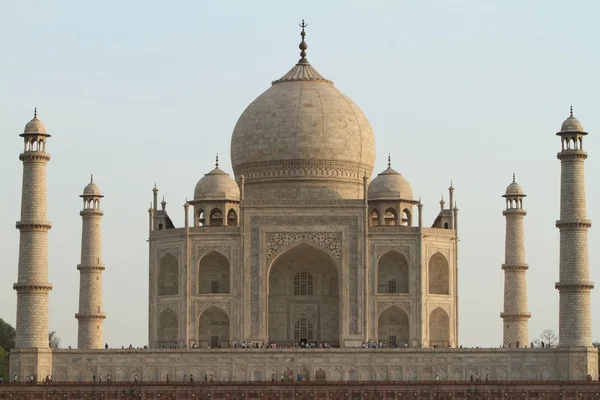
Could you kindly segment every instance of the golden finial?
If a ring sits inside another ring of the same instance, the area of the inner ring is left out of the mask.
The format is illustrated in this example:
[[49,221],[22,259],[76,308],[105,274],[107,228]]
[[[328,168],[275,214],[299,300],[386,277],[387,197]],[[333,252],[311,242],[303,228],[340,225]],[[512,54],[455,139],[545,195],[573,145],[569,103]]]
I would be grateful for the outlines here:
[[301,34],[302,40],[299,46],[299,48],[301,51],[300,55],[302,59],[305,59],[306,55],[307,45],[305,41],[304,42],[305,35],[306,37],[305,28],[307,27],[307,23],[306,25],[303,18],[301,25],[299,25],[302,29]]
[[573,107],[571,104],[570,109],[570,116],[573,117]]
[[388,168],[391,168],[391,153],[388,153]]
[[516,180],[516,175],[517,174],[513,173],[513,183],[516,183],[516,181],[515,178]]
[[34,107],[34,119],[37,119],[37,107]]
[[90,181],[90,183],[93,183],[93,174],[91,174]]
[[219,165],[219,157],[217,152],[216,156],[216,160],[215,165],[218,169]]

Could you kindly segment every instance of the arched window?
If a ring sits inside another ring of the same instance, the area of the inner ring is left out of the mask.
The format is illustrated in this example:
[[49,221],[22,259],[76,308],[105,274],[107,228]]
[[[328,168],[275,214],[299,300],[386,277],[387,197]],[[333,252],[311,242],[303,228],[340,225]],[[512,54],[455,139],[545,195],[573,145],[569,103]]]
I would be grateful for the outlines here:
[[198,220],[198,226],[204,226],[206,221],[205,222],[205,217],[204,212],[201,208],[198,212],[197,216]]
[[326,381],[326,375],[325,371],[320,368],[315,373],[315,380],[318,381]]
[[448,347],[450,338],[449,319],[448,315],[441,307],[437,307],[430,315],[429,322],[429,328],[430,344],[431,346]]
[[395,306],[391,306],[383,311],[378,318],[378,340],[387,342],[387,345],[391,347],[403,346],[404,344],[409,342],[409,318],[405,311]]
[[313,279],[312,275],[306,272],[302,271],[295,276],[294,281],[294,295],[313,295]]
[[387,225],[396,225],[398,224],[397,215],[397,211],[392,208],[388,208],[385,213],[384,218],[384,224]]
[[234,209],[230,209],[228,213],[227,221],[227,225],[230,226],[236,226],[238,225],[237,220],[237,214],[235,210]]
[[412,217],[410,212],[408,209],[404,209],[402,215],[402,225],[408,226],[412,226]]
[[409,277],[408,262],[405,257],[405,256],[395,251],[390,251],[382,256],[379,260],[378,265],[378,293],[409,293]]
[[222,226],[223,224],[223,216],[222,211],[216,208],[211,211],[210,218],[210,226]]
[[447,260],[442,254],[438,252],[431,257],[428,270],[429,274],[429,294],[438,294],[449,295],[449,265]]
[[166,253],[159,261],[157,284],[158,295],[178,295],[178,260],[172,253]]
[[314,341],[314,328],[312,322],[306,318],[300,318],[295,322],[294,327],[294,341],[298,342],[302,342],[306,343],[307,342]]
[[177,315],[171,308],[167,308],[159,315],[158,334],[158,344],[160,348],[164,347],[168,347],[177,346],[178,342],[178,320]]
[[163,224],[161,223],[159,223],[158,229],[161,230],[163,230]]
[[377,210],[375,209],[371,212],[370,217],[370,226],[378,226],[379,224],[379,214]]
[[221,309],[213,306],[204,311],[199,318],[199,339],[200,347],[206,348],[208,347],[215,348],[228,347],[230,338],[229,335],[230,322],[227,313]]
[[230,269],[229,260],[222,254],[216,251],[212,251],[201,258],[199,266],[199,293],[230,293]]

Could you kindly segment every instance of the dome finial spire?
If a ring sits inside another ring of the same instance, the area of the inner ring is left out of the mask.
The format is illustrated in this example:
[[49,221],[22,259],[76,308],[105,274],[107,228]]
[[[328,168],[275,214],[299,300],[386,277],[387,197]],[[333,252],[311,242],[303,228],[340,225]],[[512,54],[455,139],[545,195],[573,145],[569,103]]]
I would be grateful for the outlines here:
[[391,168],[391,153],[388,153],[388,168]]
[[34,119],[37,119],[37,107],[34,107]]
[[91,174],[90,183],[93,183],[93,174]]
[[513,173],[513,183],[516,183],[515,177],[515,173]]
[[570,116],[573,117],[573,107],[571,104],[570,109]]
[[216,160],[215,165],[218,169],[219,165],[219,157],[217,152],[216,156]]
[[307,28],[307,23],[306,25],[303,18],[301,25],[300,23],[299,25],[302,29],[301,34],[302,40],[299,46],[301,58],[303,60],[305,59],[306,55],[306,50],[308,46],[307,45],[304,39],[306,35],[305,30],[306,26]]

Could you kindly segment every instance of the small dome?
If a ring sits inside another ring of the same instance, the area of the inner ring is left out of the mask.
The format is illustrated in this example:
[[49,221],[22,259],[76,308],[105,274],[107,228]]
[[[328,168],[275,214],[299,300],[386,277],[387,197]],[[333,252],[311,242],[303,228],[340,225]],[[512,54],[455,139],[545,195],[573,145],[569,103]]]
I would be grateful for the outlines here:
[[194,200],[225,200],[240,201],[240,192],[239,187],[233,178],[228,174],[220,169],[217,164],[216,168],[211,171],[197,182],[194,192]]
[[24,129],[24,134],[32,134],[47,135],[45,126],[44,125],[42,121],[37,118],[37,109],[34,109],[34,118],[27,123]]
[[570,112],[570,116],[562,123],[561,130],[558,134],[565,133],[573,132],[573,133],[577,132],[581,132],[583,134],[587,134],[584,129],[581,123],[578,119],[574,117],[573,113],[573,109],[571,106]]
[[513,180],[511,184],[507,186],[506,191],[504,196],[525,196],[523,189],[515,180],[515,176],[513,173]]
[[564,121],[561,127],[561,132],[585,132],[581,123],[578,119],[571,115]]
[[103,197],[101,194],[99,187],[93,182],[93,176],[92,176],[89,184],[84,187],[83,191],[83,195],[81,196],[92,196]]
[[369,185],[368,192],[368,200],[397,200],[401,199],[406,200],[413,200],[413,194],[412,189],[409,183],[402,175],[391,168],[389,165],[386,170],[376,176]]

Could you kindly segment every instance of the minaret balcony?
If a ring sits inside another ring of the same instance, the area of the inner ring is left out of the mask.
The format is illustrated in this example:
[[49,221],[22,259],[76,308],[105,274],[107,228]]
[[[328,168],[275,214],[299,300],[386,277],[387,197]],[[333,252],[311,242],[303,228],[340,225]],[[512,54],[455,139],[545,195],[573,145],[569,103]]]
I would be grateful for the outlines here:
[[595,284],[591,281],[578,281],[574,282],[555,282],[555,288],[562,292],[573,292],[588,291],[594,288]]
[[89,265],[82,264],[78,264],[77,266],[77,270],[82,271],[89,271],[87,272],[94,271],[104,271],[105,269],[105,265],[103,264]]
[[576,219],[574,220],[557,220],[555,226],[560,229],[568,230],[570,229],[574,230],[591,228],[592,224],[590,219]]
[[24,284],[16,283],[14,284],[13,285],[13,289],[17,291],[17,293],[26,292],[47,292],[51,291],[53,287],[51,284],[47,283],[43,284],[39,283],[35,284]]
[[574,149],[567,149],[557,153],[557,158],[562,161],[565,160],[576,160],[580,159],[583,160],[587,159],[588,155],[586,151]]
[[48,162],[51,158],[49,153],[42,152],[38,151],[26,151],[28,152],[21,153],[19,156],[19,160],[26,162],[29,161],[29,162],[33,161],[42,162]]
[[36,230],[43,229],[47,230],[51,229],[52,225],[50,221],[45,221],[41,220],[37,221],[34,220],[30,221],[17,221],[16,224],[16,228],[22,230],[22,231],[27,230]]
[[75,318],[79,320],[102,320],[106,319],[106,314],[102,313],[86,314],[75,313]]

